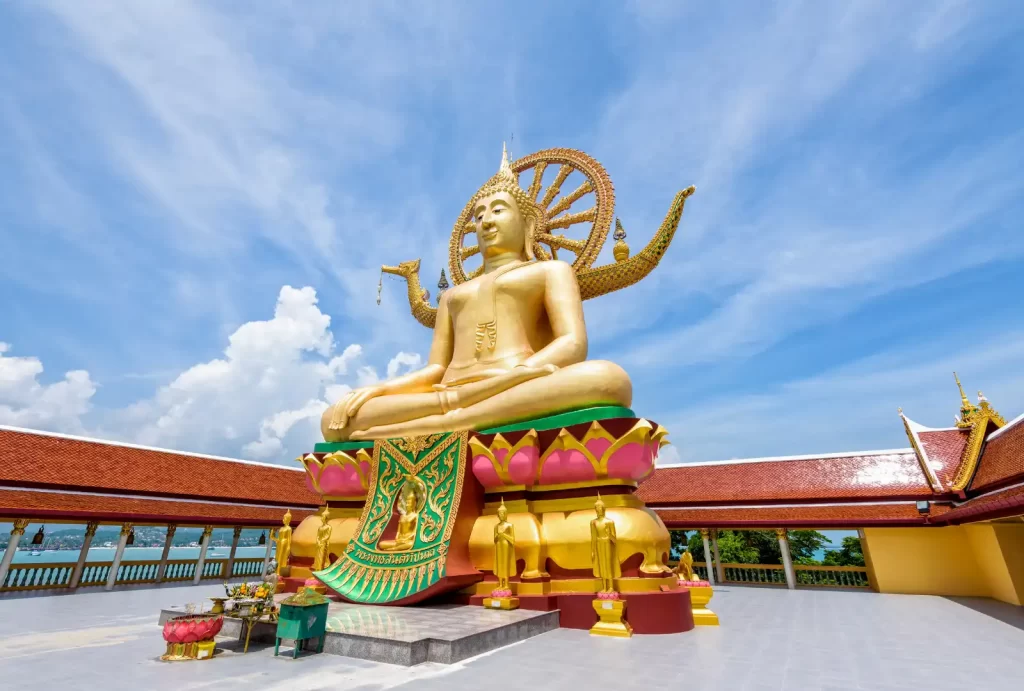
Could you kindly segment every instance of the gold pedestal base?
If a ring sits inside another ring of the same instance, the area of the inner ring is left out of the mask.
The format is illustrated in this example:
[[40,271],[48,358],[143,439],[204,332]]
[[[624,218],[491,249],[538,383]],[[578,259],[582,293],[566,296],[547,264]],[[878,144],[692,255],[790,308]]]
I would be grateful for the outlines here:
[[595,635],[628,638],[634,634],[628,622],[623,621],[623,615],[625,611],[625,600],[596,599],[592,601],[592,605],[600,620],[590,630],[590,634]]
[[519,599],[516,597],[489,597],[483,599],[483,604],[484,608],[507,610],[519,609]]
[[183,643],[168,643],[166,653],[159,658],[163,661],[185,661],[209,659],[213,659],[215,648],[215,642],[211,639],[210,641]]
[[719,621],[718,615],[706,607],[713,595],[713,588],[709,586],[687,586],[685,582],[680,582],[681,585],[689,590],[690,594],[693,617],[695,625],[714,626],[719,626]]

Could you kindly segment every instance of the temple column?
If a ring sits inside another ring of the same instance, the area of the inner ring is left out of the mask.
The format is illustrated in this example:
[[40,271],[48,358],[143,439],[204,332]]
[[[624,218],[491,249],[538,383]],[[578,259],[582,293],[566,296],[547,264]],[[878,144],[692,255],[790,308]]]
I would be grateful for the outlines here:
[[208,546],[211,539],[213,527],[212,524],[204,527],[200,545],[200,552],[195,571],[193,582],[194,585],[198,585],[202,578],[202,573],[206,558]]
[[715,585],[717,581],[714,571],[714,563],[710,546],[708,529],[700,529],[700,533],[703,541],[704,555],[708,580],[711,585]]
[[0,561],[0,586],[1,588],[6,578],[11,564],[21,538],[29,523],[28,519],[16,519],[13,523],[8,544],[3,557]]
[[779,544],[788,589],[796,589],[796,579],[789,546],[787,529],[779,528],[776,532]]
[[105,586],[105,590],[109,591],[113,589],[117,579],[118,570],[121,563],[129,534],[132,528],[132,523],[123,523],[121,529],[118,544],[111,567],[110,568]]
[[725,583],[725,571],[721,562],[718,544],[718,531],[712,529],[711,536],[714,560],[715,560],[716,576],[719,583]]
[[269,567],[274,550],[276,530],[272,528],[269,531],[266,544],[266,550],[263,567],[263,574],[267,575]]
[[160,564],[158,568],[157,583],[161,583],[165,576],[170,549],[171,549],[176,530],[176,525],[172,524],[168,526]]
[[233,532],[233,536],[226,568],[225,580],[230,579],[233,575],[233,571],[236,557],[236,553],[242,530],[242,526],[235,526]]
[[98,522],[89,522],[86,527],[83,543],[77,563],[73,571],[69,584],[69,589],[74,589],[78,587],[87,559],[89,550],[96,531],[98,526]]

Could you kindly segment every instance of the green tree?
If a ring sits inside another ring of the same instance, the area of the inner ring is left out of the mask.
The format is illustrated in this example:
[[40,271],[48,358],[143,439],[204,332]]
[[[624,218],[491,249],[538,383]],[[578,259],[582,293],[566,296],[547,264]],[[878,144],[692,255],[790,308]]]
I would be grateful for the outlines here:
[[[687,547],[687,535],[688,531],[682,530],[670,530],[671,545],[670,548],[670,558],[674,560],[678,560]],[[698,536],[699,538],[699,531],[697,531]],[[693,556],[696,560],[696,555]]]
[[[781,564],[782,560],[777,536],[774,530],[719,530],[718,535],[718,544],[720,557],[723,563],[766,564]],[[821,532],[810,530],[793,530],[788,533],[791,555],[795,563],[804,564],[816,564],[814,554],[831,542]],[[699,531],[694,531],[687,543],[695,561],[704,561],[703,542]]]
[[841,548],[837,550],[831,550],[825,553],[825,557],[822,563],[825,565],[838,566],[865,566],[861,542],[859,537],[848,536],[843,538]]

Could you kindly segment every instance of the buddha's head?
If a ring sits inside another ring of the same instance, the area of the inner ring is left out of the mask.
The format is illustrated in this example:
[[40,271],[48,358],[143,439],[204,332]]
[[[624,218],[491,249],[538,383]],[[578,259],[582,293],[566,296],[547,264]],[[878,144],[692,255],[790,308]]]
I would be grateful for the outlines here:
[[329,509],[325,508],[322,514],[322,521],[325,525],[330,519]]
[[286,512],[283,517],[283,525],[287,527],[291,524],[290,523],[292,517],[290,511],[291,510],[286,510]]
[[503,499],[500,505],[497,510],[497,516],[500,522],[504,522],[507,518],[507,509],[504,504]]
[[412,513],[416,512],[418,502],[416,494],[414,491],[406,491],[403,498],[405,508],[407,513]]
[[534,259],[533,240],[542,217],[539,207],[519,185],[517,176],[511,168],[506,151],[503,147],[502,163],[498,173],[476,193],[470,203],[471,213],[471,223],[476,230],[479,248],[484,258],[507,254],[517,254],[523,259]]
[[596,514],[598,518],[603,518],[605,515],[605,505],[603,501],[599,497],[596,501],[594,506]]

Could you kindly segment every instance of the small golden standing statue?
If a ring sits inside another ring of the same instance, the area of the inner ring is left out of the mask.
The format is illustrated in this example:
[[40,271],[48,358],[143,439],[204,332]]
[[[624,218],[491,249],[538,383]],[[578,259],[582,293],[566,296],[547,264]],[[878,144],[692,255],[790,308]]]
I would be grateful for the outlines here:
[[290,526],[291,514],[289,509],[283,516],[283,526],[278,529],[276,558],[278,566],[278,575],[282,577],[288,577],[290,573],[289,559],[292,539],[292,529]]
[[507,520],[507,511],[502,498],[502,502],[497,511],[498,522],[495,526],[494,533],[494,573],[498,580],[498,590],[507,595],[511,595],[509,579],[516,574],[514,525]]
[[401,491],[397,506],[400,516],[396,535],[394,540],[383,540],[378,543],[378,549],[385,551],[409,551],[415,543],[418,520],[418,514],[424,504],[426,496],[426,489],[421,480],[412,475],[407,475]]
[[690,582],[695,580],[692,566],[693,562],[693,558],[688,549],[680,557],[679,563],[677,571],[679,580],[683,581]]
[[328,522],[330,518],[329,509],[325,508],[321,516],[322,522],[317,532],[317,550],[313,565],[313,571],[320,571],[328,566],[329,552],[329,542],[332,530]]
[[594,576],[601,581],[601,593],[615,593],[614,578],[621,578],[621,570],[616,551],[616,543],[617,539],[614,521],[605,516],[605,505],[599,496],[595,504],[596,518],[591,521],[591,554]]
[[497,510],[497,522],[494,529],[494,560],[493,571],[498,580],[498,586],[491,593],[490,597],[484,599],[484,607],[508,610],[519,608],[519,599],[513,596],[510,584],[510,578],[516,575],[517,569],[516,564],[514,527],[512,523],[507,520],[508,512],[503,500]]
[[614,579],[621,578],[621,567],[618,560],[616,546],[617,539],[614,521],[605,515],[605,506],[599,495],[594,505],[596,516],[591,522],[591,554],[594,576],[601,581],[601,589],[592,603],[599,620],[590,630],[590,634],[617,637],[632,637],[632,627],[623,619],[626,604],[615,590]]

